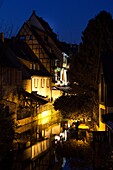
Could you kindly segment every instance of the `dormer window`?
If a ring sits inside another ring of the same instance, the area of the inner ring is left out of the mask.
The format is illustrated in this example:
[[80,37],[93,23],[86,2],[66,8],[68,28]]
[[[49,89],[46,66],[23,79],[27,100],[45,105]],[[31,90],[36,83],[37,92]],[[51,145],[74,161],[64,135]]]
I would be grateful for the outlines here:
[[32,70],[36,70],[36,64],[34,63],[30,63],[30,69]]
[[34,62],[33,64],[33,70],[37,69],[36,68],[36,66]]
[[32,63],[30,63],[30,70],[32,70]]
[[40,65],[38,63],[36,67],[37,67],[37,70],[40,70]]

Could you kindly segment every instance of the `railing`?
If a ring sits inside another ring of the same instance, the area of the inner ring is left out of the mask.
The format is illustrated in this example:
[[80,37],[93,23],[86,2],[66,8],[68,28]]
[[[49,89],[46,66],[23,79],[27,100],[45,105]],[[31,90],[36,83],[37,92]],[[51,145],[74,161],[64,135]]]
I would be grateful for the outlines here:
[[31,116],[31,113],[29,109],[27,108],[22,108],[24,109],[17,110],[17,120],[20,120]]
[[33,116],[36,116],[36,109],[32,107],[24,107],[17,110],[17,120],[19,120]]

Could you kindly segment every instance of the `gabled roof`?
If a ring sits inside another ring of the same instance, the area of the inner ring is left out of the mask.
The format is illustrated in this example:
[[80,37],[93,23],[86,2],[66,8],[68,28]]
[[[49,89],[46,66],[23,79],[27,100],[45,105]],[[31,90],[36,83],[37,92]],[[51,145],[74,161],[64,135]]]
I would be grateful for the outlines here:
[[[22,25],[26,25],[32,33],[37,40],[38,42],[41,46],[44,51],[48,56],[49,57],[52,59],[53,58],[54,58],[58,59],[58,55],[57,57],[53,52],[52,54],[47,48],[42,38],[38,32],[37,30],[39,29],[35,26],[34,25],[30,25],[30,23],[26,22]],[[17,35],[17,40],[19,35],[19,32],[20,34],[22,27]]]
[[21,65],[21,69],[23,66],[24,70],[23,73],[27,72],[25,73],[27,73],[25,77],[24,75],[24,78],[29,78],[34,75],[43,76],[51,76],[51,75],[43,65],[37,57],[30,48],[27,44],[26,42],[14,40],[8,40],[7,42],[11,49],[13,50],[17,57],[28,61],[32,63],[35,62],[33,63],[38,63],[40,66],[40,70],[32,70],[30,69],[26,66],[20,61]]
[[43,70],[36,70],[30,69],[26,66],[23,64],[24,68],[25,68],[27,72],[27,74],[28,72],[30,77],[27,78],[31,78],[31,76],[41,76],[51,77],[51,74],[50,73],[46,71],[46,72]]
[[[62,46],[60,44],[58,38],[57,40],[57,36],[52,30],[48,23],[42,19],[43,18],[37,16],[35,13],[35,11],[33,11],[33,12],[29,19],[27,19],[29,20],[25,22],[18,33],[17,36],[18,37],[24,25],[26,24],[26,25],[30,30],[35,37],[38,41],[39,43],[42,47],[45,52],[50,58],[54,58],[59,59],[62,61]],[[39,31],[43,32],[45,35],[46,36],[51,37],[52,40],[55,45],[58,49],[59,53],[58,51],[56,55],[56,52],[50,52],[47,47],[46,45],[50,46],[50,48],[54,50],[53,44],[52,44],[48,42],[48,44],[45,44],[44,40],[43,39],[39,33]]]
[[32,27],[29,27],[31,31],[38,41],[42,47],[43,49],[50,58],[59,58],[53,53],[49,52],[49,51],[44,44],[44,43],[41,36],[40,35],[37,31],[37,28],[34,26],[30,26]]
[[20,68],[20,64],[18,59],[17,58],[15,54],[4,42],[0,42],[0,65],[2,66],[9,67],[18,68],[19,69]]
[[41,62],[39,60],[27,44],[26,42],[17,40],[16,39],[12,40],[14,39],[10,40],[10,44],[9,45],[10,47],[15,53],[18,57],[32,62]]
[[25,79],[30,77],[30,75],[23,66],[19,59],[17,57],[13,50],[4,42],[1,42],[0,45],[0,66],[5,67],[16,68],[22,71],[22,78]]
[[104,77],[106,83],[113,83],[113,52],[111,51],[106,51],[108,52],[103,52],[100,59],[102,65]]
[[[33,29],[34,27],[35,32],[37,30],[39,30],[46,33],[46,35],[48,35],[53,41],[55,45],[56,43],[57,48],[62,52],[62,46],[60,44],[58,39],[57,38],[57,34],[53,32],[53,31],[48,23],[49,22],[47,22],[40,17],[37,16],[34,10],[33,12],[28,21],[28,22]],[[36,24],[36,22],[40,24],[39,27],[37,25],[39,24]],[[58,58],[61,56],[58,56],[60,55],[56,56]],[[38,33],[36,37],[38,38]],[[34,21],[35,19],[35,23],[34,25]],[[42,40],[40,39],[39,39],[37,40]],[[33,23],[32,21],[33,19]],[[41,28],[43,29],[40,29]],[[41,36],[40,37],[41,39]],[[51,44],[50,45],[51,47]]]
[[33,16],[39,21],[43,28],[45,32],[47,32],[56,42],[57,38],[57,34],[53,32],[53,31],[48,23],[47,21],[46,23],[45,19],[44,21],[42,17],[38,17],[35,12],[34,9],[32,13],[32,14],[29,19],[29,22],[31,20]]

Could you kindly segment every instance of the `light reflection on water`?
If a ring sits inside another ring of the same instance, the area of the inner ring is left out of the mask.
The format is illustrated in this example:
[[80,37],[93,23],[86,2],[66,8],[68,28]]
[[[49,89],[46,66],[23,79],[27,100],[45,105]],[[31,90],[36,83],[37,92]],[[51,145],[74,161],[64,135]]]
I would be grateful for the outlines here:
[[[58,136],[60,133],[60,124],[58,123],[52,124],[51,126],[41,125],[37,125],[37,122],[33,122],[33,123],[28,124],[24,126],[20,127],[17,129],[16,130],[16,138],[14,141],[14,150],[15,158],[14,162],[16,165],[16,162],[20,162],[20,163],[29,159],[29,160],[34,161],[32,160],[37,159],[37,156],[44,154],[49,148],[49,154],[46,159],[47,160],[46,166],[48,163],[48,167],[52,159],[53,164],[55,160],[53,151],[50,151],[50,149],[53,144],[52,141],[54,141],[54,137],[57,133]],[[35,160],[35,163],[31,162],[33,163],[33,166],[39,166]],[[50,156],[52,155],[53,155],[51,159]],[[27,166],[32,166],[32,165],[29,165]],[[39,160],[38,161],[39,163]]]
[[66,163],[66,158],[64,156],[63,159],[62,167],[63,169]]

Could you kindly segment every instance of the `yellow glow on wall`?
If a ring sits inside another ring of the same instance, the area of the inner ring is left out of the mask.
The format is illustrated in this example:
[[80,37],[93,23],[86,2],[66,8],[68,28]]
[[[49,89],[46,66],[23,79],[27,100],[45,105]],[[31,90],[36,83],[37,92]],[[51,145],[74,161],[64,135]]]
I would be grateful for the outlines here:
[[29,80],[24,80],[23,82],[23,86],[24,90],[25,90],[30,93],[31,93],[31,79],[27,79]]
[[89,129],[89,126],[86,126],[85,124],[81,124],[77,127],[80,129]]
[[99,108],[101,108],[105,110],[105,105],[99,104]]
[[106,109],[105,105],[99,104],[99,126],[98,131],[105,131],[105,125],[101,120],[101,115],[102,117],[101,113],[101,109],[105,110]]
[[38,115],[38,124],[44,124],[49,123],[49,122],[51,119],[51,110],[46,110],[48,111],[44,111]]
[[52,97],[54,102],[55,100],[56,99],[62,95],[64,93],[60,90],[55,90],[57,89],[53,90],[52,91]]
[[100,127],[99,125],[98,131],[105,131],[105,129],[106,125],[104,123],[100,122]]

